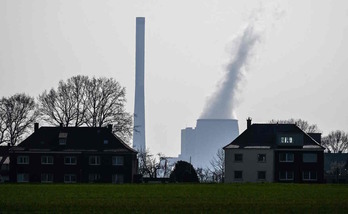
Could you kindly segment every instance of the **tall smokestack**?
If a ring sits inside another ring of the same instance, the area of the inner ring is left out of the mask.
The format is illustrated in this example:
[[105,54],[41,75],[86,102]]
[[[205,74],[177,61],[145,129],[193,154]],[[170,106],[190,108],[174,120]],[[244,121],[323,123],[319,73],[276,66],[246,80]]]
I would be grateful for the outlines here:
[[145,47],[145,17],[137,17],[136,20],[136,65],[135,92],[135,96],[134,119],[134,127],[135,131],[133,133],[133,148],[139,151],[146,150],[145,141],[145,116],[144,81],[144,69]]

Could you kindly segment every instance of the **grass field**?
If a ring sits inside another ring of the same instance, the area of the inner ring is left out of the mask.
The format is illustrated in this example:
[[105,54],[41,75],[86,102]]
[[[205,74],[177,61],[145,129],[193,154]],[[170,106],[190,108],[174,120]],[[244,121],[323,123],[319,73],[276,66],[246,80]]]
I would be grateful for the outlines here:
[[68,185],[60,184],[45,185],[40,184],[0,184],[0,213],[45,212],[55,212],[64,213],[69,212],[106,213],[201,213],[261,213],[348,213],[348,185],[331,185],[325,184],[317,185],[293,184],[180,184],[123,185],[83,184]]

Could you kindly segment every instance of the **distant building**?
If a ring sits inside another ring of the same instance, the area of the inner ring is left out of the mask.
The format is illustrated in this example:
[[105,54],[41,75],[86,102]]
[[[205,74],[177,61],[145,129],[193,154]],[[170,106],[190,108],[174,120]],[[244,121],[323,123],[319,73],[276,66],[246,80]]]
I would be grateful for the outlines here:
[[246,130],[233,141],[224,147],[225,153],[225,183],[238,182],[285,182],[308,183],[322,183],[324,178],[324,148],[320,144],[320,138],[321,134],[314,133],[308,134],[304,132],[294,124],[251,124],[250,117],[247,122],[248,126]]
[[178,158],[178,160],[183,160],[191,163],[195,168],[200,167],[204,168],[211,167],[210,162],[216,155],[217,151],[223,147],[227,142],[231,142],[233,140],[239,135],[238,120],[232,119],[198,119],[197,123],[195,128],[188,128],[181,130],[181,153]]
[[104,127],[39,127],[35,123],[35,131],[19,145],[10,149],[10,182],[33,182],[50,183],[54,182],[67,183],[84,183],[93,182],[116,183],[129,183],[133,182],[133,178],[137,171],[137,152],[127,145],[112,133],[112,126]]
[[325,181],[328,183],[348,183],[348,153],[324,153],[324,173]]

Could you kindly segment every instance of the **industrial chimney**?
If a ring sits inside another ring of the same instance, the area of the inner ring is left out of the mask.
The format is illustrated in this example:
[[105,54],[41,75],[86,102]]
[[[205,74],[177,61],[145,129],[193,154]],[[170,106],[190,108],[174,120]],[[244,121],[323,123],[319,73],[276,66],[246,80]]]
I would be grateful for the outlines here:
[[142,151],[146,150],[145,141],[145,110],[144,87],[144,69],[145,47],[145,17],[137,17],[136,20],[136,63],[135,94],[134,118],[133,146],[137,151]]

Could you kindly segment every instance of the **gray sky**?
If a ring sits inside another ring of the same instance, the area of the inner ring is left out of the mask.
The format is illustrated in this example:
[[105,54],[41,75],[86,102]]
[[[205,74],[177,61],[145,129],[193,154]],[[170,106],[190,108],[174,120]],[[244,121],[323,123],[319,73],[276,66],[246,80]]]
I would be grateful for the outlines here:
[[180,129],[195,125],[196,120],[200,117],[206,102],[215,91],[224,75],[225,69],[233,56],[233,39],[253,21],[261,37],[242,72],[242,76],[237,93],[234,113],[239,120],[240,132],[245,130],[247,117],[252,117],[254,122],[267,122],[272,119],[301,118],[318,125],[324,134],[337,129],[348,131],[348,58],[348,1],[344,0],[261,1],[251,0],[240,1],[220,0],[161,1],[147,0],[120,1],[110,0],[51,0],[0,0],[0,96],[8,96],[18,92],[23,92],[36,97],[46,89],[57,86],[59,80],[80,74],[84,75],[113,77],[127,88],[127,110],[133,113],[135,68],[135,16],[146,16],[146,57],[145,61],[146,85],[146,135],[147,145],[153,153],[161,152],[173,156],[180,152]]

